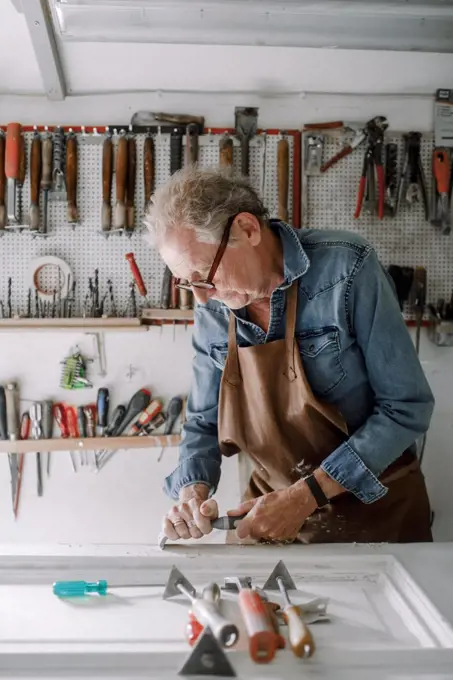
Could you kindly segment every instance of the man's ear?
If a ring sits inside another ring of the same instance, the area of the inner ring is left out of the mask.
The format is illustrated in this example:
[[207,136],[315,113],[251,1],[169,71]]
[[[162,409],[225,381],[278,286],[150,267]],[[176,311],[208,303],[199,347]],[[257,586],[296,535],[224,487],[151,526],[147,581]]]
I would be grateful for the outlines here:
[[246,212],[242,212],[237,215],[232,226],[232,234],[235,239],[247,241],[252,247],[256,247],[261,242],[262,236],[261,230],[262,228],[258,218],[253,214]]

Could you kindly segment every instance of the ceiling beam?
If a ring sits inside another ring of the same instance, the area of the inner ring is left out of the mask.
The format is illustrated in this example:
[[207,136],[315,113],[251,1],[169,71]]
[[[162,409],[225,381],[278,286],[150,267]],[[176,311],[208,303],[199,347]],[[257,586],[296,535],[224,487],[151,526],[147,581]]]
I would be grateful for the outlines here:
[[21,2],[17,0],[12,0],[15,7],[23,14],[26,21],[38,65],[47,97],[51,100],[63,100],[66,96],[66,85],[62,66],[56,41],[51,14],[46,0],[26,0]]

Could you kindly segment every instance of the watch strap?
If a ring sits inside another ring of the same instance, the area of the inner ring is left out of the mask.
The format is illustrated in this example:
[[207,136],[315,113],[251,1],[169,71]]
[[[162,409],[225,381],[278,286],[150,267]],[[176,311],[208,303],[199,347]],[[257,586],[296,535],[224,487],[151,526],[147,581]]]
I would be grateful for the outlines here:
[[316,478],[312,473],[306,477],[304,479],[312,494],[319,508],[321,508],[329,504],[329,500],[323,491]]

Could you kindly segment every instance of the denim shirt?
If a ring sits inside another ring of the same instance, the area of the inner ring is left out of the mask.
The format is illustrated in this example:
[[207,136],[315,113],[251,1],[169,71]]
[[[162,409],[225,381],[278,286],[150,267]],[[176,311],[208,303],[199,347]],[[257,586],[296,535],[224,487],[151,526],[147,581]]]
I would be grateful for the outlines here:
[[[372,246],[357,234],[343,231],[295,230],[283,222],[271,221],[271,228],[277,231],[282,241],[284,264],[284,281],[272,294],[270,302],[270,321],[267,333],[247,319],[246,307],[236,312],[238,345],[247,347],[284,338],[286,290],[297,280],[298,294],[296,337],[305,373],[316,397],[337,407],[347,424],[349,437],[323,461],[321,467],[331,477],[365,503],[372,503],[385,495],[387,489],[377,477],[428,429],[434,405],[434,400],[401,313],[393,287]],[[214,494],[220,478],[221,464],[217,426],[219,389],[228,349],[228,322],[230,310],[220,302],[210,300],[195,308],[193,378],[180,450],[179,466],[165,480],[164,490],[176,500],[182,487],[196,483],[205,483]]]

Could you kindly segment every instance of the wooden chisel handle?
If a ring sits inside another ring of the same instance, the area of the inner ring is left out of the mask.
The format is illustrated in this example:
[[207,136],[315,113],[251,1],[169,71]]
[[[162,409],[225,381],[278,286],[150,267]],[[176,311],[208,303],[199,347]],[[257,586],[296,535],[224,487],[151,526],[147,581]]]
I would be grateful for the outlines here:
[[7,125],[6,143],[5,174],[8,179],[19,181],[20,179],[21,153],[22,138],[21,131],[21,127],[19,123],[11,123]]
[[34,135],[31,146],[30,163],[30,231],[39,231],[40,216],[39,207],[39,201],[42,167],[42,147],[40,134],[36,132]]
[[51,135],[48,133],[42,137],[42,166],[41,189],[45,191],[50,191],[52,184],[52,174],[53,152],[53,141]]
[[135,197],[136,175],[136,141],[134,137],[128,137],[128,156],[127,179],[127,197],[126,201],[127,211],[127,228],[129,231],[133,231],[135,227]]
[[145,205],[145,210],[147,209],[152,193],[154,185],[154,142],[152,136],[146,136],[144,144],[144,183]]
[[278,141],[277,150],[277,169],[278,191],[278,216],[281,221],[288,222],[288,200],[289,178],[289,143],[287,139],[282,139]]
[[75,134],[71,132],[67,135],[66,148],[66,182],[68,206],[68,222],[73,224],[78,222],[77,197],[77,184],[78,162],[78,157],[77,140]]
[[20,152],[19,173],[19,177],[18,182],[21,188],[25,181],[27,165],[25,139],[23,135],[21,135],[20,142]]
[[116,160],[116,203],[114,217],[114,224],[117,229],[125,228],[126,224],[126,207],[125,203],[126,197],[127,175],[128,163],[128,140],[123,134],[118,141]]
[[313,637],[310,630],[303,620],[303,616],[296,605],[285,606],[283,614],[288,626],[288,635],[290,644],[293,652],[297,657],[308,658],[312,656],[315,650],[315,645]]
[[141,296],[146,297],[147,295],[147,289],[145,285],[139,268],[136,262],[134,253],[126,253],[125,258],[129,263],[131,271],[139,292]]
[[5,193],[6,187],[5,162],[5,137],[3,131],[0,130],[0,230],[4,229],[6,225]]
[[113,145],[111,135],[107,135],[103,144],[102,167],[102,189],[103,201],[101,217],[101,228],[103,232],[108,232],[111,228],[111,219],[112,215],[111,204],[111,196],[113,172]]
[[171,279],[171,308],[174,309],[178,309],[179,305],[179,295],[180,291],[179,290],[176,286],[176,280],[174,276],[172,276]]
[[[188,310],[192,308],[192,295],[191,291],[183,289],[179,289],[179,310]],[[179,282],[187,284],[189,282],[186,280],[182,280]]]
[[161,294],[161,307],[164,309],[168,309],[170,305],[171,291],[171,284],[172,276],[171,271],[166,265],[164,272],[162,283]]
[[198,126],[194,123],[192,123],[187,126],[186,131],[186,154],[185,161],[186,165],[196,164],[198,160],[199,143],[198,130]]
[[232,167],[233,163],[233,140],[229,137],[225,135],[220,141],[219,146],[219,165],[223,168]]

